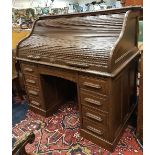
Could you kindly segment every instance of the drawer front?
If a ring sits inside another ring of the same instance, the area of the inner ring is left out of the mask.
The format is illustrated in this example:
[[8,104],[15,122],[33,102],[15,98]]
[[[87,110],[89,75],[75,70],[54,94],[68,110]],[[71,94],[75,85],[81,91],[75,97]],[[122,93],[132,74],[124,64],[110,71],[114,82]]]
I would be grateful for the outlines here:
[[25,84],[31,86],[39,88],[39,82],[38,78],[30,75],[25,74],[24,76],[25,80]]
[[108,81],[106,80],[102,80],[94,78],[82,76],[81,75],[79,79],[80,85],[80,87],[88,90],[94,91],[96,93],[100,93],[101,95],[103,94],[107,94],[108,92]]
[[40,97],[40,93],[39,89],[33,87],[27,86],[26,87],[28,95],[32,97],[39,98]]
[[29,96],[29,101],[30,103],[29,104],[39,107],[41,106],[41,104],[39,98],[33,97],[30,95]]
[[22,72],[25,74],[27,74],[34,75],[32,74],[36,75],[37,73],[37,67],[33,65],[25,64],[21,64]]
[[90,119],[99,123],[99,125],[103,127],[105,130],[107,128],[108,118],[107,119],[108,115],[107,113],[102,113],[94,109],[91,109],[84,106],[82,106],[82,117],[85,118]]
[[89,92],[81,89],[80,92],[81,100],[81,104],[84,105],[90,106],[99,109],[97,110],[108,111],[108,97],[107,95],[103,95],[103,96],[92,93]]
[[53,76],[55,76],[65,79],[75,82],[78,82],[78,76],[77,72],[73,71],[69,71],[64,69],[52,67],[48,66],[49,67],[45,66],[47,67],[44,66],[44,67],[40,65],[38,66],[38,70],[40,74],[43,74],[48,75],[46,74]]
[[92,134],[93,134],[101,138],[107,138],[108,135],[107,134],[106,130],[101,127],[103,126],[99,126],[101,125],[96,122],[91,120],[85,119],[83,119],[82,126],[83,129],[91,133]]

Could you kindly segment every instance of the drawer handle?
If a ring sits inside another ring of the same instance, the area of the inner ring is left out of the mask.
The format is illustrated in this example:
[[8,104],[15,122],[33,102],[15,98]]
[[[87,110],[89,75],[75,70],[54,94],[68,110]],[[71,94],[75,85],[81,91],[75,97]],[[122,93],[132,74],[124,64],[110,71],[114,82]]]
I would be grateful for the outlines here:
[[69,62],[68,61],[64,63],[67,63],[65,64],[73,67],[84,68],[89,68],[89,65],[84,63],[81,63]]
[[83,85],[89,87],[97,89],[101,89],[102,88],[99,84],[95,84],[87,82],[84,82]]
[[24,70],[29,72],[33,72],[33,69],[29,68],[24,68]]
[[33,55],[29,55],[26,57],[34,60],[40,60],[42,58],[40,56],[36,55],[37,56]]
[[37,102],[32,100],[31,103],[38,106],[41,104]]
[[93,127],[89,126],[86,127],[86,128],[91,131],[100,135],[104,134],[103,133],[103,132]]
[[27,91],[30,92],[28,93],[36,96],[38,96],[38,92],[31,90]]
[[96,120],[100,122],[102,122],[102,118],[88,112],[86,114],[87,118],[88,117]]
[[27,79],[26,82],[33,84],[37,83],[33,80]]
[[102,105],[100,101],[97,101],[93,99],[89,98],[85,98],[84,101],[94,104],[100,106]]

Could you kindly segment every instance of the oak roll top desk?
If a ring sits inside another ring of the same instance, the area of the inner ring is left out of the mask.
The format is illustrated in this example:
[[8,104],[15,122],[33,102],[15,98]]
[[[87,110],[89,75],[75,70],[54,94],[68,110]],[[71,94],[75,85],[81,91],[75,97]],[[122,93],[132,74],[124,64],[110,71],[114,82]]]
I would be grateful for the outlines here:
[[24,77],[25,85],[29,100],[29,108],[35,112],[48,117],[53,112],[63,103],[68,100],[73,100],[78,103],[80,115],[80,134],[87,139],[112,151],[115,147],[124,128],[126,123],[130,116],[135,106],[136,86],[136,77],[139,52],[137,47],[138,25],[138,18],[142,9],[139,7],[126,7],[128,8],[115,9],[111,9],[103,11],[82,13],[78,14],[71,14],[39,17],[39,19],[35,21],[33,28],[29,36],[21,41],[17,46],[17,53],[16,58],[19,62]]

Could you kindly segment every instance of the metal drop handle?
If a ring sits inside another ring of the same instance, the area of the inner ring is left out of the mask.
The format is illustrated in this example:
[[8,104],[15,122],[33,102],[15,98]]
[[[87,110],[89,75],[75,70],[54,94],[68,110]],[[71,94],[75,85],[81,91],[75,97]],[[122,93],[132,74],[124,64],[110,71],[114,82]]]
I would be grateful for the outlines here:
[[100,117],[95,115],[88,112],[86,114],[87,118],[88,117],[96,120],[100,122],[102,122],[103,119]]
[[93,99],[89,98],[86,98],[83,100],[89,103],[94,104],[100,106],[102,105],[100,101],[97,101]]
[[102,88],[99,84],[95,84],[88,82],[84,82],[83,85],[89,87],[97,89],[101,89]]
[[31,101],[32,104],[39,106],[41,104],[35,101]]
[[35,60],[40,60],[42,58],[40,56],[36,55],[37,56],[33,55],[28,55],[27,58]]
[[30,92],[28,93],[36,96],[38,96],[38,92],[31,90],[27,91]]
[[33,69],[29,68],[24,68],[24,70],[29,72],[33,72]]
[[91,126],[87,126],[86,128],[91,131],[100,135],[104,134],[103,133],[103,132]]
[[33,84],[37,83],[33,80],[29,79],[28,79],[27,78],[26,82]]
[[81,68],[87,68],[91,67],[87,64],[82,63],[68,62],[69,61],[65,62],[65,64],[71,66]]

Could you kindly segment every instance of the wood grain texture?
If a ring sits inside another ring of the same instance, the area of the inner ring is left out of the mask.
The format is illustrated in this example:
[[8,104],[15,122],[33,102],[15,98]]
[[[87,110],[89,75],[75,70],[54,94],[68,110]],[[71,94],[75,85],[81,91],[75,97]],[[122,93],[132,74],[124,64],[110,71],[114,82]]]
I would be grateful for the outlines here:
[[140,9],[134,10],[133,12],[131,8],[125,12],[123,8],[118,14],[118,9],[112,10],[116,13],[111,14],[106,11],[102,11],[94,13],[73,14],[65,16],[55,16],[55,18],[49,17],[41,18],[35,22],[31,35],[26,39],[21,42],[18,47],[18,54],[19,60],[21,57],[29,60],[33,60],[39,63],[43,62],[47,62],[52,65],[53,64],[58,64],[62,66],[66,66],[69,68],[74,68],[83,69],[87,71],[97,71],[102,73],[105,72],[111,73],[115,68],[117,68],[126,60],[132,55],[138,51],[138,49],[136,46],[136,40],[138,32],[137,26],[137,21]]
[[18,49],[17,58],[21,65],[22,71],[24,75],[25,83],[30,102],[29,103],[30,109],[45,116],[48,116],[57,110],[60,104],[70,101],[78,103],[80,115],[80,135],[111,151],[113,151],[124,129],[126,124],[136,105],[134,101],[136,94],[136,79],[137,65],[139,54],[136,41],[137,37],[137,21],[142,8],[136,7],[130,8],[116,9],[97,12],[86,13],[65,15],[41,17],[40,19],[35,22],[31,35],[19,43]]
[[143,142],[143,50],[142,52],[139,65],[140,73],[140,77],[139,81],[140,79],[139,90],[138,105],[137,121],[137,133],[136,133],[138,138],[142,141],[140,142]]

